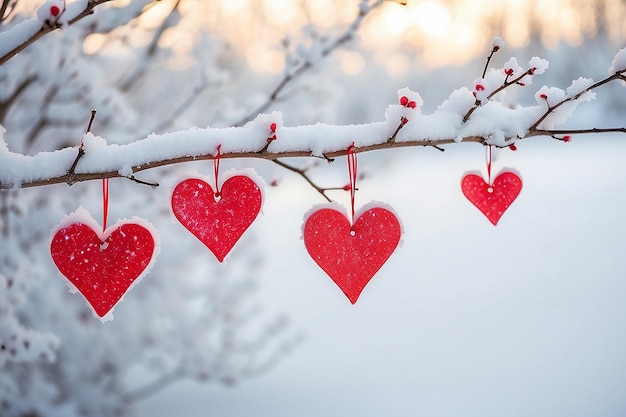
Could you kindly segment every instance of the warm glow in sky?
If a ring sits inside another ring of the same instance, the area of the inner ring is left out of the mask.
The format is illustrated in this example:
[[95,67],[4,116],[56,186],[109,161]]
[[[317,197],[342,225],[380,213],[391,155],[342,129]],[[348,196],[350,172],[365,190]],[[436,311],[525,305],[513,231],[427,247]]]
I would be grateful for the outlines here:
[[[403,6],[391,1],[367,17],[360,32],[360,45],[364,48],[375,50],[378,60],[395,72],[402,72],[407,66],[407,58],[419,56],[429,65],[463,64],[478,54],[483,54],[492,37],[500,36],[512,47],[523,47],[535,36],[549,46],[556,46],[561,40],[576,45],[586,36],[591,36],[598,31],[598,22],[605,22],[605,29],[612,39],[621,43],[626,37],[626,3],[621,0],[553,0],[549,1],[511,0],[409,0],[408,5]],[[308,0],[188,0],[181,3],[180,10],[184,17],[178,26],[166,31],[160,41],[161,46],[172,48],[184,61],[201,32],[217,33],[243,54],[253,69],[265,72],[280,72],[284,64],[281,42],[288,35],[292,45],[307,40],[300,30],[304,26],[317,27],[319,33],[336,28],[343,28],[356,16],[358,1]],[[140,19],[139,28],[149,30],[160,23],[173,7],[175,0],[162,0]],[[361,53],[345,50],[336,56],[342,68],[349,74],[357,74],[365,64]],[[96,51],[103,41],[102,35],[91,36],[86,45],[86,51]],[[128,38],[133,46],[150,41],[148,33],[143,37],[140,30]]]

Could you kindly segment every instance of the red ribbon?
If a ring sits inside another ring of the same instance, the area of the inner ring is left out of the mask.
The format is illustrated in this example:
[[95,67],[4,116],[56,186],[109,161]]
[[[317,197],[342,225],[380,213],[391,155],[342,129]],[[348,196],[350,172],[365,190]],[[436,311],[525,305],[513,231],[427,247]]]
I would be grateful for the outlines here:
[[352,220],[351,224],[354,225],[355,205],[356,182],[357,180],[357,159],[356,154],[354,148],[354,141],[351,146],[348,148],[347,155],[348,170],[350,183],[350,187],[351,207]]
[[215,157],[213,161],[214,163],[214,168],[215,188],[215,197],[219,197],[220,194],[218,182],[221,157],[221,143],[217,148],[217,152]]
[[103,204],[103,233],[106,231],[107,223],[108,212],[109,198],[108,179],[103,179],[102,182]]
[[491,175],[492,155],[492,146],[488,144],[486,151],[486,161],[488,177],[488,183],[490,187],[492,185],[491,180]]

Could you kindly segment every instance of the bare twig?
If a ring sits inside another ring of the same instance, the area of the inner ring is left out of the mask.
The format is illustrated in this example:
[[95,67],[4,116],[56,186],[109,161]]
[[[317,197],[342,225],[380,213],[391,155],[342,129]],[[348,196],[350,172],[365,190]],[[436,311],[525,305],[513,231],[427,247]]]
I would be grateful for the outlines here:
[[281,167],[297,174],[302,177],[305,181],[319,193],[329,202],[333,201],[328,197],[326,193],[327,191],[336,189],[338,188],[324,188],[319,186],[312,181],[306,172],[308,170],[299,169],[276,159],[272,161]]
[[124,177],[132,181],[142,185],[147,185],[153,187],[158,187],[160,184],[157,182],[150,182],[136,178],[134,175]]
[[486,61],[482,74],[482,78],[484,78],[488,69],[489,64],[494,54],[500,50],[500,48],[499,46],[494,44],[492,47],[492,49],[486,60]]
[[[84,155],[85,153],[83,141],[81,140],[80,146],[79,146],[77,155],[72,164],[70,168],[67,172],[68,178],[67,184],[70,186],[74,184],[75,170],[79,161]],[[91,132],[92,125],[96,115],[96,109],[91,109],[91,115],[86,132],[87,133]]]
[[[508,80],[508,75],[505,79],[502,85],[496,89],[485,98],[484,101],[488,101],[494,97],[497,94],[502,91],[506,88],[512,85],[519,83],[522,79],[528,75],[533,75],[535,71],[534,67],[527,70],[520,75],[512,80]],[[468,111],[463,118],[464,124],[468,120],[473,112],[480,106],[481,102],[480,100],[476,100],[474,104]]]
[[1,23],[5,20],[7,13],[7,9],[11,0],[2,0],[2,2],[0,5],[0,23]]
[[396,139],[397,136],[401,129],[405,126],[408,121],[407,119],[403,117],[400,122],[398,126],[391,136],[389,138],[387,141],[390,145],[391,144],[395,143]]
[[612,81],[619,80],[623,78],[626,71],[620,71],[622,72],[617,72],[612,75],[605,78],[593,84],[582,91],[572,96],[568,97],[564,99],[552,106],[548,106],[547,110],[544,113],[529,129],[530,133],[531,132],[535,131],[542,122],[553,112],[564,104],[568,102],[577,100],[584,94],[593,90]]
[[600,133],[626,133],[626,128],[591,128],[587,129],[560,129],[550,130],[536,129],[528,134],[527,137],[536,136],[543,136],[566,135]]

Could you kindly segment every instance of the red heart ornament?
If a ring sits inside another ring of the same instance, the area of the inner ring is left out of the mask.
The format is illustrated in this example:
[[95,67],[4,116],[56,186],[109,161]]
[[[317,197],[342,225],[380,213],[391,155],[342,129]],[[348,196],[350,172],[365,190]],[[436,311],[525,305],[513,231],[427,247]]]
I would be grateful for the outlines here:
[[[98,229],[97,221],[82,214],[75,214],[67,217],[62,226],[54,233],[50,248],[52,259],[59,270],[78,291],[84,296],[98,316],[102,318],[110,312],[134,283],[145,273],[156,256],[157,241],[155,231],[132,221],[148,223],[141,219],[134,219],[130,222],[122,221],[101,233],[96,232],[93,226]],[[77,221],[72,221],[74,217]]]
[[347,296],[351,303],[355,304],[363,289],[396,249],[401,237],[401,227],[399,221],[393,212],[381,207],[374,207],[362,213],[356,220],[352,228],[344,214],[332,208],[323,208],[312,213],[305,222],[303,230],[304,243],[311,257],[331,278]]
[[219,198],[207,182],[197,178],[188,179],[179,183],[173,191],[171,202],[173,213],[180,223],[202,242],[215,256],[221,263],[257,216],[260,211],[262,203],[262,193],[260,187],[249,176],[237,175],[226,180],[221,187]]
[[514,201],[520,193],[522,186],[522,181],[520,177],[514,173],[506,171],[499,174],[494,180],[491,186],[480,176],[473,174],[468,174],[463,177],[461,185],[463,194],[471,202],[488,218],[491,223],[495,226],[504,213]]

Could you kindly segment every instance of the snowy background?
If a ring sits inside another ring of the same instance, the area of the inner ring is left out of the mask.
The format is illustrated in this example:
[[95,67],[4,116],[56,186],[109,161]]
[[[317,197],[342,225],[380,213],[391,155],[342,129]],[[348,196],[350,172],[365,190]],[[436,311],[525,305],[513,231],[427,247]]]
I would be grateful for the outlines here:
[[[620,137],[587,137],[568,144],[545,140],[527,141],[516,153],[507,152],[497,163],[520,170],[524,181],[523,191],[495,229],[460,193],[460,178],[466,170],[483,164],[482,148],[470,145],[451,147],[443,154],[427,149],[413,149],[360,185],[359,200],[379,199],[394,206],[406,229],[404,243],[369,284],[354,307],[308,257],[299,235],[301,216],[319,197],[300,186],[297,178],[269,191],[264,213],[252,229],[267,250],[259,279],[264,306],[290,313],[296,327],[303,330],[306,340],[271,372],[235,388],[203,387],[181,382],[141,405],[142,415],[229,416],[261,415],[282,416],[354,415],[367,416],[503,416],[621,416],[626,410],[623,389],[626,382],[624,303],[626,288],[624,199],[620,192],[626,185],[622,159],[626,145]],[[362,156],[359,165],[367,166],[367,157]]]
[[[393,206],[404,227],[403,243],[365,289],[354,307],[308,255],[301,239],[302,215],[324,199],[299,177],[263,160],[223,160],[222,169],[254,167],[267,181],[278,180],[278,187],[266,187],[263,211],[223,266],[171,216],[167,202],[176,177],[192,171],[210,175],[213,163],[205,161],[147,171],[141,178],[163,183],[157,190],[123,180],[111,181],[110,222],[135,215],[149,219],[160,232],[163,246],[152,272],[116,307],[114,320],[103,324],[92,316],[80,296],[69,294],[49,259],[49,232],[64,216],[83,204],[98,221],[102,212],[98,181],[0,192],[3,212],[0,246],[0,339],[6,347],[0,354],[0,415],[101,416],[353,416],[623,416],[626,412],[626,320],[626,249],[624,134],[575,135],[571,143],[535,137],[496,152],[492,172],[511,167],[520,173],[524,184],[521,194],[495,227],[461,195],[460,180],[466,171],[485,170],[485,148],[473,143],[448,145],[443,153],[428,147],[360,153],[357,207],[375,199]],[[357,2],[335,7],[328,1],[326,14],[309,5],[310,27],[298,12],[270,15],[278,1],[245,14],[247,1],[233,2],[218,9],[214,1],[198,7],[215,7],[215,31],[199,32],[193,5],[180,6],[177,13],[156,10],[144,23],[130,18],[139,1],[102,10],[95,33],[83,45],[78,28],[53,33],[0,67],[4,136],[10,151],[31,154],[78,144],[92,107],[99,107],[93,133],[123,144],[153,132],[232,124],[250,112],[281,78],[279,37],[289,34],[295,38],[346,26],[354,16]],[[605,78],[614,54],[626,45],[621,2],[587,2],[576,7],[565,1],[518,10],[513,2],[449,2],[430,0],[408,5],[386,4],[371,15],[358,40],[332,54],[288,90],[284,100],[274,104],[289,127],[318,122],[341,124],[383,121],[386,106],[397,101],[397,90],[407,86],[424,98],[423,114],[431,114],[455,88],[468,87],[479,77],[494,34],[508,42],[493,62],[496,68],[515,55],[521,63],[536,55],[550,60],[550,68],[514,98],[524,105],[535,105],[534,94],[543,84],[565,88],[577,77]],[[626,119],[626,89],[615,82],[598,90],[598,100],[582,104],[562,128],[623,127]],[[309,171],[316,183],[342,187],[348,180],[344,157],[329,165],[323,163]],[[151,35],[168,15],[172,29],[155,54],[149,55]],[[223,18],[238,14],[249,29],[234,38]],[[12,103],[11,93],[31,74],[37,79]],[[443,33],[421,17],[428,12],[450,31]],[[120,15],[132,21],[124,31],[110,30]],[[330,197],[348,207],[349,193],[333,190]],[[198,98],[181,113],[173,111],[192,93]],[[608,13],[587,22],[594,6]],[[315,162],[299,159],[288,162],[301,166]]]

